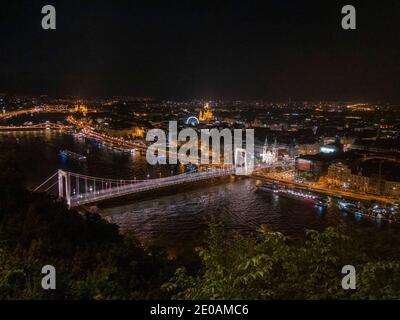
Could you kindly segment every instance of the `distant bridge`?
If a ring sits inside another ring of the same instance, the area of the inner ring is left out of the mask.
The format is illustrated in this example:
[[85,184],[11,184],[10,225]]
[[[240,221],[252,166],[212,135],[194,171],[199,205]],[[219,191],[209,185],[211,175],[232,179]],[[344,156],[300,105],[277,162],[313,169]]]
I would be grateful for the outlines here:
[[29,130],[50,130],[48,129],[55,130],[61,130],[71,128],[70,126],[67,126],[59,124],[47,122],[45,123],[41,123],[32,125],[12,126],[0,126],[0,131],[8,131]]
[[8,112],[2,113],[0,115],[0,119],[4,119],[14,117],[25,114],[31,114],[36,113],[43,112],[43,109],[41,108],[32,108],[28,109],[25,109]]
[[[32,108],[24,109],[20,109],[12,111],[0,113],[0,120],[5,119],[16,117],[22,115],[28,114],[43,113],[68,113],[75,112],[75,108],[71,108],[52,106],[45,105],[45,106],[36,107]],[[88,110],[88,112],[95,112],[95,110]]]

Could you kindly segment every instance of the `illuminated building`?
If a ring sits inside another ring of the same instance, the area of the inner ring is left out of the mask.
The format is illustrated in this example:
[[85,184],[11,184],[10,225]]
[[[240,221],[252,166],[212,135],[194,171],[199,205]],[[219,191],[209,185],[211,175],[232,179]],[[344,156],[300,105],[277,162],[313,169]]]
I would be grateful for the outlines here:
[[299,148],[296,142],[294,140],[289,144],[288,149],[288,156],[293,159],[299,156],[300,155]]
[[348,105],[347,108],[348,109],[352,111],[361,112],[359,111],[366,112],[373,111],[376,109],[372,106],[370,106],[367,104],[359,103],[361,104]]
[[360,171],[358,174],[353,174],[350,168],[346,165],[340,162],[334,163],[330,165],[328,169],[327,180],[329,184],[346,189],[354,190],[355,191],[368,192],[369,186],[370,180],[369,182],[369,177],[363,176]]
[[318,142],[311,144],[300,144],[299,149],[299,153],[302,155],[315,155],[319,153],[320,151],[321,144]]
[[296,158],[295,165],[296,173],[298,177],[307,180],[316,180],[322,175],[326,175],[329,165],[335,160],[337,156],[335,153],[320,153],[316,155],[301,155]]
[[75,108],[75,112],[79,113],[83,113],[82,114],[85,118],[88,112],[88,108],[84,105],[80,104],[81,105],[77,105]]
[[333,145],[325,145],[320,147],[320,152],[323,153],[334,153],[338,152],[338,150],[337,146]]
[[209,103],[206,103],[204,107],[200,111],[198,119],[202,122],[211,121],[215,118],[214,117],[211,107],[210,109]]
[[261,155],[262,161],[267,164],[272,164],[278,161],[278,152],[277,143],[275,139],[274,145],[271,148],[269,147],[267,138],[266,137],[265,142],[263,147],[263,151]]
[[399,167],[397,163],[393,162],[385,162],[387,167],[386,166],[385,174],[381,174],[378,169],[383,162],[365,161],[355,168],[354,163],[344,164],[340,162],[331,164],[328,169],[327,180],[328,184],[353,191],[395,197],[400,197],[400,177],[397,173]]
[[342,137],[340,141],[343,146],[343,151],[346,152],[350,150],[352,145],[355,141],[355,138],[351,137]]
[[145,134],[145,132],[144,128],[140,127],[135,127],[133,130],[133,131],[132,135],[136,138],[144,138]]

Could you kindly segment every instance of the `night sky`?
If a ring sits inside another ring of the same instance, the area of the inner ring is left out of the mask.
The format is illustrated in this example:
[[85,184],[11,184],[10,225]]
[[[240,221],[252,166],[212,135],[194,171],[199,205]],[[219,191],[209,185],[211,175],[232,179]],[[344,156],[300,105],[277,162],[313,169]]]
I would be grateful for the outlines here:
[[[280,100],[284,99],[305,100],[400,101],[400,0],[364,1],[308,1],[304,0],[248,1],[199,1],[195,0],[181,1],[166,0],[120,1],[73,0],[21,1],[1,1],[0,24],[0,92],[18,94],[37,94],[94,96],[126,95],[176,99],[196,98],[255,99]],[[357,10],[357,30],[344,31],[341,27],[341,9],[344,4],[353,4]],[[57,30],[49,31],[41,29],[41,7],[46,4],[55,5],[57,12]]]

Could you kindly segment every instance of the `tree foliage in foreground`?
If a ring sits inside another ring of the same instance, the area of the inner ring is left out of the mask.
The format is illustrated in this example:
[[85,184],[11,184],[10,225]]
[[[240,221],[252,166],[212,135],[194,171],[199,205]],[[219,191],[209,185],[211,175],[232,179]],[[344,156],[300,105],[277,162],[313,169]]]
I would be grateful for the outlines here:
[[[227,235],[216,226],[211,226],[207,246],[198,250],[202,263],[202,271],[192,276],[183,267],[177,270],[174,277],[163,286],[164,290],[174,293],[174,299],[400,299],[400,258],[393,259],[389,256],[380,256],[379,240],[373,245],[359,234],[345,234],[333,228],[327,228],[324,232],[308,231],[306,240],[293,240],[266,228],[257,236]],[[357,290],[344,290],[341,284],[343,276],[341,272],[343,265],[353,265],[357,272]]]
[[[117,226],[108,222],[93,214],[83,216],[74,210],[68,211],[64,204],[43,194],[31,194],[25,190],[22,180],[22,176],[16,168],[16,157],[2,154],[0,160],[0,299],[143,299],[168,297],[160,291],[160,286],[172,275],[175,268],[167,259],[163,250],[142,246],[133,236],[120,234]],[[42,290],[41,285],[41,270],[44,265],[53,265],[57,272],[57,290]]]

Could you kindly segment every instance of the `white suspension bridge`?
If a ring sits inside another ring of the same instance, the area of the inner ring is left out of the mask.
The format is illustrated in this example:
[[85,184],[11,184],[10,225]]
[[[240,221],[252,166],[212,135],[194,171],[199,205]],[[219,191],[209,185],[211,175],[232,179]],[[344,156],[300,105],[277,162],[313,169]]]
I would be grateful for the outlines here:
[[[59,170],[35,189],[32,191],[43,191],[47,192],[54,188],[58,185],[58,197],[65,200],[69,208],[76,207],[82,205],[89,204],[133,194],[162,188],[171,187],[182,184],[201,181],[226,176],[237,174],[237,170],[234,166],[224,168],[215,168],[203,171],[190,172],[162,178],[142,180],[129,180],[113,179],[89,176],[71,172]],[[274,164],[259,164],[255,166],[253,170],[283,166],[282,162]]]

